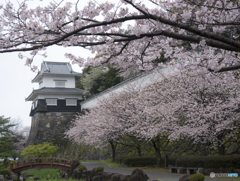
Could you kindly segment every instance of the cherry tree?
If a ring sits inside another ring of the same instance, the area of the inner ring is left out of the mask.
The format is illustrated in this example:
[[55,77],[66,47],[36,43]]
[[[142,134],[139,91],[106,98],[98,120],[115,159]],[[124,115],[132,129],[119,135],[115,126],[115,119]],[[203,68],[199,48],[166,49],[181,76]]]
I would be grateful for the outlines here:
[[125,110],[125,105],[131,98],[135,96],[136,91],[123,91],[125,92],[110,94],[108,98],[103,98],[98,100],[98,106],[91,109],[90,112],[86,112],[84,115],[80,115],[75,121],[74,127],[73,127],[68,131],[66,133],[67,137],[72,138],[74,142],[92,144],[99,143],[99,146],[106,146],[106,143],[109,143],[111,145],[113,161],[115,161],[115,155],[116,145],[119,139],[123,136],[127,136],[127,128],[130,127],[130,123],[123,121],[127,118],[133,117],[131,111],[128,111],[126,115]]
[[[163,65],[173,64],[178,67],[184,66],[199,67],[203,67],[214,72],[220,72],[239,69],[240,65],[239,59],[240,55],[239,29],[240,21],[239,13],[240,5],[240,0],[172,0],[168,1],[156,0],[122,0],[111,2],[99,3],[91,0],[84,8],[77,0],[73,3],[62,1],[60,3],[53,1],[46,7],[39,6],[35,8],[28,8],[28,0],[23,0],[16,8],[10,1],[0,8],[0,25],[1,29],[0,36],[0,53],[12,52],[31,52],[31,56],[26,58],[26,65],[31,66],[35,55],[41,55],[46,56],[44,51],[49,47],[55,45],[67,47],[76,46],[88,49],[97,56],[93,59],[89,58],[86,59],[78,55],[66,54],[68,58],[82,67],[95,66],[99,66],[106,62],[112,64],[123,70],[122,75],[127,76],[132,72],[136,72],[142,69],[146,70],[151,69],[155,66],[163,66],[162,62],[158,60],[162,52],[166,58],[174,59],[175,60]],[[19,58],[24,58],[26,55],[19,53]],[[33,71],[37,69],[37,66],[32,66]]]
[[156,149],[157,163],[158,167],[161,162],[159,141],[160,137],[160,133],[163,135],[171,130],[170,126],[167,126],[168,123],[166,123],[167,119],[161,119],[158,114],[153,114],[152,112],[148,112],[148,105],[145,104],[140,97],[142,96],[141,90],[133,84],[134,85],[128,86],[125,90],[115,93],[111,93],[108,97],[102,98],[98,100],[98,106],[93,108],[87,113],[78,117],[75,122],[75,125],[65,134],[72,139],[78,143],[83,143],[92,144],[99,143],[104,145],[106,143],[110,143],[112,149],[113,161],[115,157],[115,147],[114,143],[120,143],[125,136],[129,136],[129,138],[133,138],[140,141],[143,140],[152,142],[154,147]]
[[30,131],[30,127],[29,126],[25,126],[23,127],[18,128],[20,127],[16,128],[18,129],[13,130],[13,135],[11,137],[14,141],[14,145],[12,145],[16,148],[15,149],[14,151],[18,153],[20,155],[22,151],[27,145],[26,145],[29,135]]
[[238,77],[239,79],[239,74],[235,74],[235,78],[227,80],[224,78],[226,73],[214,74],[207,71],[199,73],[197,73],[191,70],[185,70],[185,71],[164,79],[160,82],[156,83],[144,90],[145,94],[144,98],[149,100],[149,110],[154,114],[159,114],[159,116],[166,117],[170,125],[172,125],[174,131],[170,132],[168,138],[171,140],[176,140],[183,137],[187,137],[192,139],[194,143],[208,144],[213,144],[213,146],[219,150],[219,154],[224,154],[224,147],[223,142],[226,135],[240,127],[239,120],[240,116],[239,107],[240,94]]
[[194,144],[205,144],[212,145],[219,150],[219,154],[224,154],[223,140],[230,133],[235,133],[233,131],[240,127],[239,122],[240,115],[239,108],[239,100],[240,100],[238,75],[235,71],[235,78],[227,80],[223,77],[228,73],[213,73],[206,70],[198,73],[191,69],[184,72],[175,72],[168,76],[162,75],[163,79],[144,88],[138,90],[133,87],[121,92],[115,93],[110,96],[100,100],[99,101],[98,107],[91,109],[89,113],[77,119],[74,127],[67,132],[67,135],[79,143],[83,142],[92,143],[104,143],[114,141],[116,142],[124,136],[131,135],[140,140],[152,141],[155,149],[158,162],[160,165],[160,142],[163,138],[166,140],[178,140],[182,138],[191,138]]

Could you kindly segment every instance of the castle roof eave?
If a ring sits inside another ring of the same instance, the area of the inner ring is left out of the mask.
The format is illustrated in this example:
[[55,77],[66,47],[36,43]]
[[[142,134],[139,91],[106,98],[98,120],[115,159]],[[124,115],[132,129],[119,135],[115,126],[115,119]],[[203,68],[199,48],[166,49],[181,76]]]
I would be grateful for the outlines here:
[[31,82],[33,83],[37,83],[40,82],[44,75],[45,76],[60,76],[73,77],[77,77],[82,76],[82,73],[72,72],[72,74],[59,74],[45,73],[41,73],[39,72],[32,80]]
[[25,97],[25,101],[32,101],[37,98],[38,95],[77,95],[75,96],[80,95],[81,95],[86,91],[81,89],[75,88],[45,88],[44,86],[44,88],[33,90],[31,94],[26,98]]

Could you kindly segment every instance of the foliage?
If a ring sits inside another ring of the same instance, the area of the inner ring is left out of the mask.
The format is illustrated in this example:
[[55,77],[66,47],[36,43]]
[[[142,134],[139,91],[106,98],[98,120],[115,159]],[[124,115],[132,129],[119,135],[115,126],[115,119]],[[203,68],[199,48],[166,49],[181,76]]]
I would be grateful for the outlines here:
[[95,168],[95,173],[97,174],[99,172],[103,172],[104,171],[104,167],[99,167]]
[[7,162],[8,157],[10,157],[14,158],[20,155],[16,152],[12,150],[14,150],[14,143],[12,138],[8,136],[4,136],[0,137],[0,150],[1,150],[0,154],[0,158],[4,159],[4,165],[6,169],[8,163]]
[[[88,96],[96,94],[105,90],[123,81],[123,78],[117,76],[117,73],[120,71],[107,64],[105,65],[103,65],[96,68],[90,68],[90,67],[83,69],[83,75],[78,81],[76,84],[78,87],[88,91],[89,95]],[[107,67],[109,69],[106,71],[103,69]]]
[[204,181],[205,178],[203,174],[199,174],[198,173],[191,175],[190,180],[191,181]]
[[14,141],[14,149],[15,147],[14,151],[15,151],[19,154],[21,153],[25,146],[27,142],[30,131],[30,127],[28,126],[26,126],[24,127],[19,128],[18,126],[16,130],[16,127],[13,131],[13,135],[12,133],[11,137]]
[[[3,155],[3,153],[6,153],[6,157],[11,157],[15,159],[19,156],[21,151],[25,145],[26,142],[28,137],[30,127],[20,127],[21,122],[15,122],[11,120],[9,119],[11,118],[4,118],[4,116],[0,116],[0,136],[2,136],[1,138],[1,149],[4,150],[6,150],[1,153],[0,152],[0,156],[2,159],[1,155]],[[2,147],[4,144],[5,146],[5,148]]]
[[[222,151],[224,139],[231,133],[233,138],[237,133],[232,131],[240,127],[239,122],[240,114],[238,106],[240,97],[239,90],[239,83],[238,79],[231,79],[227,81],[224,80],[225,73],[214,75],[206,71],[204,74],[189,70],[179,72],[179,71],[169,73],[159,72],[158,79],[162,75],[161,80],[154,83],[139,90],[134,85],[119,92],[113,93],[107,97],[98,100],[98,107],[94,107],[87,113],[77,118],[75,122],[75,127],[71,128],[67,133],[76,143],[84,143],[92,145],[97,143],[101,146],[106,146],[106,143],[113,141],[119,144],[121,140],[127,136],[133,136],[140,141],[145,140],[153,143],[154,148],[157,147],[156,152],[167,153],[167,149],[165,149],[171,141],[186,140],[190,144],[200,146],[198,145],[208,146],[212,144],[214,149],[218,149],[220,155],[225,153]],[[185,149],[186,145],[179,145],[180,149]]]
[[149,157],[150,156],[146,157],[148,156],[143,156],[141,157],[126,157],[122,160],[122,164],[128,166],[135,167],[150,166],[155,166],[156,164],[156,158],[155,156]]
[[116,161],[118,163],[122,163],[123,160],[129,156],[123,155],[119,156],[116,156],[115,162]]
[[53,146],[52,143],[50,143],[44,142],[46,143],[35,145],[29,145],[28,147],[24,148],[21,154],[22,155],[26,158],[31,158],[38,157],[36,158],[48,157],[52,157],[52,156],[58,149],[58,147],[57,146]]
[[80,169],[78,170],[82,172],[83,170],[87,170],[86,166],[82,165],[78,165],[80,166],[76,167]]
[[22,171],[28,175],[33,174],[35,177],[40,179],[41,180],[49,180],[51,179],[56,180],[54,179],[60,180],[60,176],[59,169],[38,169],[40,170],[30,169],[32,170],[28,170]]
[[[73,178],[65,179],[57,179],[53,178],[55,179],[41,179],[41,181],[86,181],[81,179],[80,180],[72,179]],[[25,181],[34,181],[34,179],[33,178],[29,178]]]
[[[178,59],[177,61],[168,62],[168,64],[173,64],[177,67],[188,66],[195,68],[205,69],[218,72],[239,69],[239,53],[240,49],[239,36],[239,1],[217,1],[211,0],[197,1],[156,1],[148,0],[138,1],[122,0],[118,3],[114,2],[96,3],[90,1],[84,6],[78,1],[72,4],[68,2],[64,4],[51,1],[49,6],[44,7],[40,6],[33,8],[28,7],[28,1],[19,2],[18,6],[14,6],[10,1],[1,7],[1,19],[0,26],[4,28],[0,34],[0,53],[27,51],[31,51],[30,57],[26,57],[26,65],[32,66],[33,58],[37,55],[42,55],[46,58],[46,54],[41,52],[47,48],[54,45],[66,47],[73,46],[77,46],[89,49],[96,54],[95,58],[85,58],[75,56],[77,55],[67,54],[66,56],[75,63],[79,64],[80,67],[97,66],[107,63],[113,64],[122,70],[122,75],[127,76],[132,73],[143,69],[148,70],[155,66],[162,66],[162,62],[156,65],[156,60],[159,60],[162,52],[165,52],[165,58]],[[19,54],[19,58],[24,58],[23,54]],[[31,68],[36,71],[36,65]],[[231,72],[228,77],[232,76]],[[126,25],[130,21],[132,22]]]
[[4,118],[4,116],[0,116],[0,136],[10,136],[12,133],[11,128],[15,126],[17,125],[15,124],[11,124],[10,122],[10,118]]
[[222,156],[186,156],[180,157],[176,159],[176,166],[181,167],[189,167],[204,168],[208,169],[209,168],[239,168],[240,166],[240,156],[238,155],[226,155]]
[[102,160],[99,161],[103,163],[107,163],[107,165],[109,165],[111,167],[121,167],[122,165],[118,163],[114,162],[113,161],[111,157],[110,159]]
[[98,144],[94,145],[90,145],[84,144],[85,143],[79,145],[75,143],[73,143],[69,141],[67,144],[66,148],[63,150],[59,149],[54,155],[54,157],[61,157],[67,159],[76,159],[85,161],[88,160],[88,161],[104,159],[109,158],[109,148],[102,148],[102,149],[94,147]]
[[0,172],[0,174],[5,175],[11,176],[10,175],[10,170],[8,169],[1,169]]

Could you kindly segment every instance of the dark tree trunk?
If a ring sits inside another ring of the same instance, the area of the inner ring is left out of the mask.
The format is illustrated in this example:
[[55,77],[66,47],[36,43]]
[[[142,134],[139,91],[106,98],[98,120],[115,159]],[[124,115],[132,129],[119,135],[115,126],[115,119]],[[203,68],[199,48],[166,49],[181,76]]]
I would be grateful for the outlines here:
[[221,146],[218,146],[218,151],[219,155],[225,155],[225,147],[223,143]]
[[217,137],[219,141],[218,142],[218,151],[219,155],[225,155],[225,147],[223,143],[222,144],[220,140],[223,140],[224,136],[224,133],[222,133],[217,136]]
[[161,165],[161,163],[162,159],[161,161],[160,149],[159,140],[159,136],[157,136],[154,141],[152,138],[153,147],[155,148],[156,154],[156,159],[157,167],[160,167]]
[[141,151],[141,146],[139,146],[141,145],[137,146],[138,156],[142,156]]
[[165,155],[165,167],[168,167],[168,155]]
[[7,158],[4,158],[4,162],[3,163],[5,168],[7,168]]
[[115,144],[115,146],[113,141],[109,141],[110,145],[111,145],[112,155],[112,161],[115,162],[115,158],[116,148],[117,144]]

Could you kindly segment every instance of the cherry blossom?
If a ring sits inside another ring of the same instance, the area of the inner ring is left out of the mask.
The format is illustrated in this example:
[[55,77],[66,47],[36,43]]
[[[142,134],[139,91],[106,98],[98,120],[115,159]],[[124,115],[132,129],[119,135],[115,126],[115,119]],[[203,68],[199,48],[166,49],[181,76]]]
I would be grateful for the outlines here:
[[[240,55],[239,30],[239,0],[233,1],[226,0],[216,1],[210,0],[200,1],[188,0],[190,1],[178,0],[170,1],[148,0],[136,0],[134,1],[124,0],[113,2],[97,3],[90,0],[84,8],[78,1],[71,3],[63,1],[59,3],[52,1],[45,7],[39,6],[33,9],[28,6],[28,0],[19,2],[19,7],[16,7],[10,2],[0,6],[0,25],[1,29],[0,36],[0,53],[15,52],[33,51],[32,57],[25,57],[32,63],[35,56],[45,54],[40,52],[53,45],[57,45],[66,47],[71,46],[78,46],[91,50],[96,56],[94,59],[90,58],[82,58],[81,55],[67,55],[72,61],[80,66],[98,66],[107,62],[113,64],[118,68],[122,69],[122,75],[127,77],[133,72],[139,72],[139,70],[149,70],[156,66],[155,61],[159,59],[161,53],[164,53],[165,58],[176,59],[174,66],[184,68],[184,66],[193,67],[201,67],[213,72],[219,72],[239,69],[240,65],[239,59]],[[196,62],[196,55],[201,60]],[[195,47],[189,46],[189,43]],[[170,62],[165,65],[169,64],[174,65]]]
[[[239,89],[239,83],[238,79],[230,79],[226,82],[224,77],[226,73],[222,73],[214,74],[206,70],[198,73],[190,69],[185,72],[174,71],[170,74],[162,74],[162,79],[148,86],[141,88],[133,86],[121,92],[115,93],[108,97],[100,99],[97,107],[93,108],[83,116],[76,119],[75,126],[66,133],[77,143],[85,142],[89,144],[100,143],[104,143],[120,139],[124,136],[130,135],[134,135],[137,139],[142,140],[151,141],[156,139],[161,139],[161,136],[167,137],[168,140],[177,140],[185,137],[192,139],[193,144],[208,144],[219,150],[219,154],[224,154],[223,149],[223,142],[226,135],[240,127],[238,119],[240,118],[239,107],[239,102],[240,98]],[[234,75],[238,77],[239,73]]]

